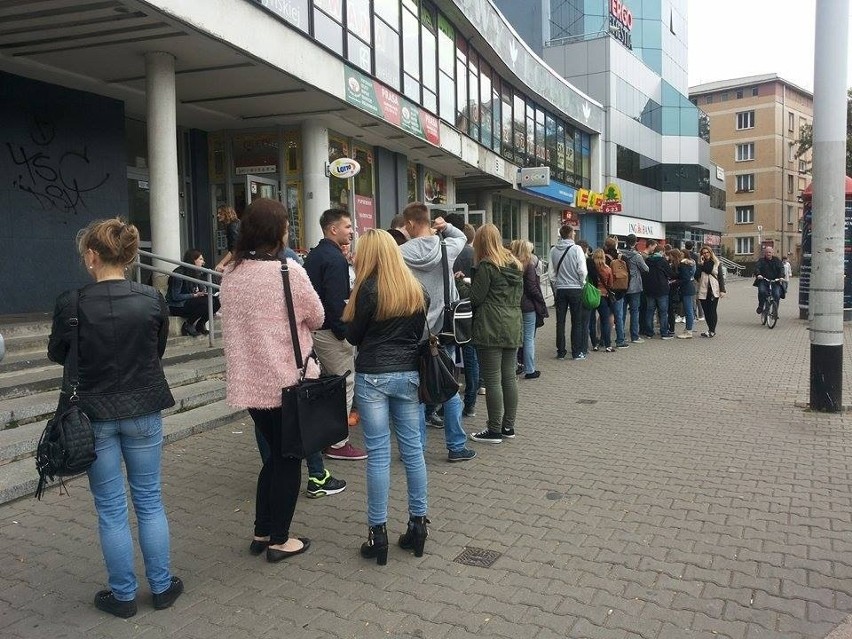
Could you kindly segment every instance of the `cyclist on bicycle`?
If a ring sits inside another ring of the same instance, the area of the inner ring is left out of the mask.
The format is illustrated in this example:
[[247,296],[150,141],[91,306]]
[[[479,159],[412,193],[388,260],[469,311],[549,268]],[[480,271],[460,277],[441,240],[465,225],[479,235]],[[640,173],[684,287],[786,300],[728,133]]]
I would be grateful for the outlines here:
[[761,314],[767,297],[770,293],[770,285],[772,298],[778,303],[782,293],[782,287],[781,282],[784,278],[784,268],[780,259],[774,255],[774,250],[771,246],[764,247],[763,257],[757,261],[755,273],[756,277],[754,284],[758,289],[758,306],[756,310],[757,314]]

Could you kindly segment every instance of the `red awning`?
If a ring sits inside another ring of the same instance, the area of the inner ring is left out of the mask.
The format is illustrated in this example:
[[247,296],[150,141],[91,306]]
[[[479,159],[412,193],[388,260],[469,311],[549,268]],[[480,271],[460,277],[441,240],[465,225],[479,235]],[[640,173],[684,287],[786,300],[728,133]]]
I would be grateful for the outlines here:
[[[845,194],[847,197],[852,196],[852,178],[846,175],[845,182]],[[809,183],[802,193],[803,196],[811,197],[813,189],[813,183]]]

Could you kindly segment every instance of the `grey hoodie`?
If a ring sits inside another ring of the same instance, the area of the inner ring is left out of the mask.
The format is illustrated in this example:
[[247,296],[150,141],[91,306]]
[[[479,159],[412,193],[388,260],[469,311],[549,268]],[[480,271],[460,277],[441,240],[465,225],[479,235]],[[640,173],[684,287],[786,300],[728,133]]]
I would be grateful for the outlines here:
[[641,292],[643,291],[642,273],[647,273],[649,269],[642,255],[634,249],[628,249],[622,252],[622,257],[628,264],[630,275],[630,281],[627,292],[629,294]]
[[[400,248],[404,260],[430,297],[430,305],[427,315],[427,320],[432,333],[437,334],[443,326],[444,302],[444,291],[442,277],[443,269],[439,234],[409,239]],[[459,298],[454,279],[452,268],[456,259],[468,241],[463,232],[448,224],[443,233],[447,245],[449,301],[455,301]]]
[[[551,280],[555,289],[582,289],[588,275],[588,269],[586,259],[582,249],[573,240],[560,238],[555,246],[551,249],[550,258]],[[562,258],[566,250],[569,251],[564,260]],[[559,267],[558,273],[554,271]]]

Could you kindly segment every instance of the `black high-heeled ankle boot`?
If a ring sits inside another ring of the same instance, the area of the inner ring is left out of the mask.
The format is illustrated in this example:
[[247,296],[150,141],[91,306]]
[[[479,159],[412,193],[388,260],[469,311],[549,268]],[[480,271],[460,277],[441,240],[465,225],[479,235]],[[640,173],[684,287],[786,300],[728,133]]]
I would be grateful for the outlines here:
[[406,532],[399,537],[399,546],[404,549],[409,550],[413,549],[416,557],[422,557],[423,555],[425,542],[428,535],[427,523],[432,523],[424,516],[411,516],[409,520]]
[[360,552],[362,557],[370,559],[376,558],[378,565],[387,565],[388,542],[386,524],[377,525],[369,527],[368,540],[361,545]]

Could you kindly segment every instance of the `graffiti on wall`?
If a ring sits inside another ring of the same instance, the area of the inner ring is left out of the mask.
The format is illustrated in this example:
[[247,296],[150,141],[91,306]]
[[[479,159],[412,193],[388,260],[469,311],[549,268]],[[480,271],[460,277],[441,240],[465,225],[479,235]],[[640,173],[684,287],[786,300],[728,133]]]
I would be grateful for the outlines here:
[[29,130],[31,144],[17,145],[5,142],[11,160],[19,171],[17,179],[13,179],[13,187],[33,197],[44,210],[56,210],[60,212],[76,214],[86,207],[85,197],[102,187],[110,178],[110,173],[106,172],[101,176],[93,174],[87,146],[83,145],[81,149],[60,150],[56,148],[56,130],[54,124],[46,120],[34,117]]

